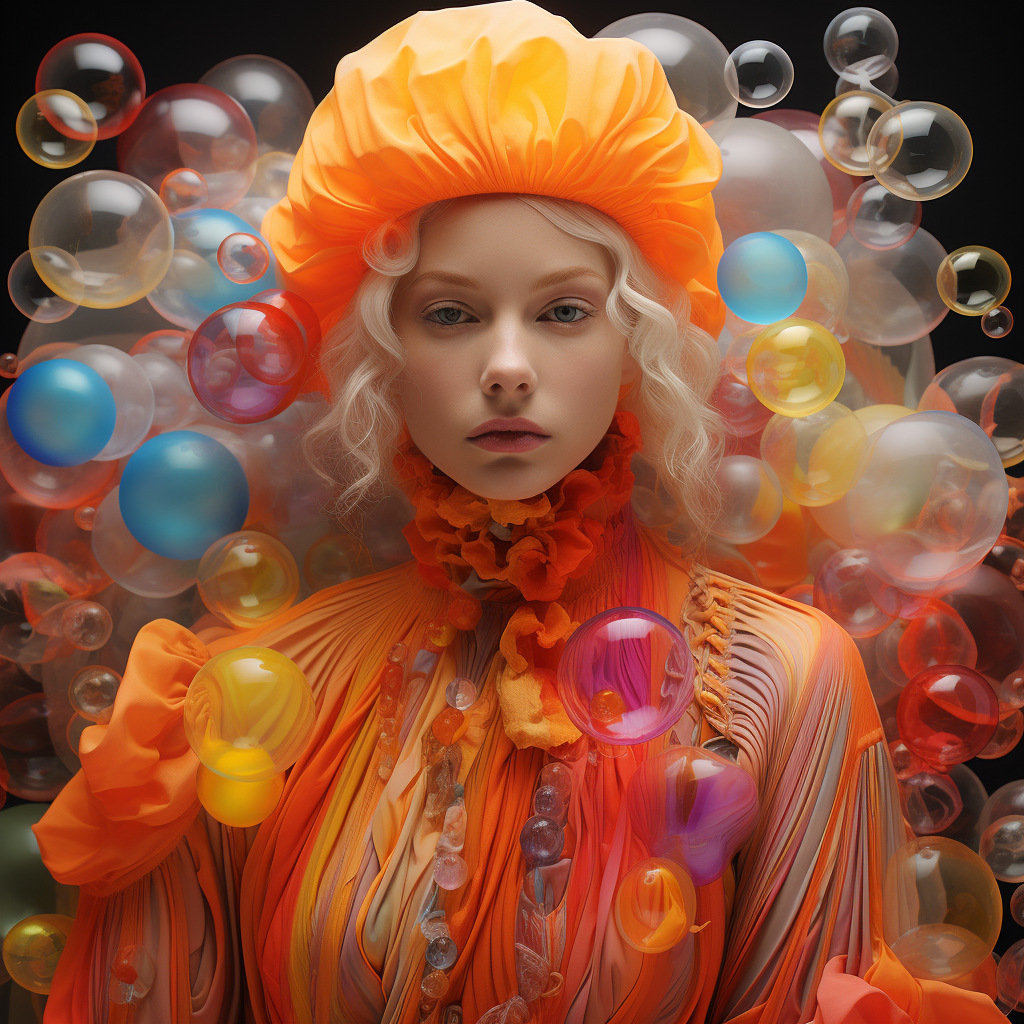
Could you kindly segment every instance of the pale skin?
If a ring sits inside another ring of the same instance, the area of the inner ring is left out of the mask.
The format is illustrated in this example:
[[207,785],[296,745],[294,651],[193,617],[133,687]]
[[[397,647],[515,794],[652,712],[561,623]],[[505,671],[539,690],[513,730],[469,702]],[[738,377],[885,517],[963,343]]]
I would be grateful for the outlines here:
[[[626,338],[608,320],[604,307],[613,283],[613,261],[602,246],[567,235],[531,208],[505,195],[460,198],[422,229],[420,254],[415,268],[399,281],[393,301],[393,321],[408,357],[396,384],[412,441],[436,467],[475,494],[490,499],[523,500],[547,490],[578,465],[596,448],[612,421],[621,384],[635,381],[640,370],[628,351]],[[481,423],[496,418],[528,417],[548,438],[531,451],[488,451],[471,442],[470,435]],[[439,272],[462,277],[461,284],[427,275]],[[544,283],[545,278],[558,274],[567,279]]]

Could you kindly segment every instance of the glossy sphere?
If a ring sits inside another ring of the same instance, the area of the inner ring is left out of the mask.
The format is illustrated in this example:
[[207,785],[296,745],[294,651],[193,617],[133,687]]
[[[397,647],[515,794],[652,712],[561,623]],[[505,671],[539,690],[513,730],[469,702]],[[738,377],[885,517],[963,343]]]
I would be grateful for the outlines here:
[[957,819],[963,808],[962,799],[956,784],[947,776],[930,771],[923,771],[910,776],[900,782],[900,796],[903,815],[917,835],[935,834],[947,828]]
[[897,710],[897,722],[901,737],[910,749],[928,763],[941,766],[961,763],[976,755],[991,739],[998,721],[998,703],[992,688],[982,675],[966,667],[954,665],[937,665],[923,669],[911,679],[901,693]]
[[946,981],[962,976],[981,964],[991,953],[999,932],[1002,908],[998,887],[990,868],[979,856],[962,844],[943,837],[918,838],[899,849],[891,858],[886,870],[883,892],[883,933],[886,942],[912,975],[922,979]]
[[593,38],[620,37],[631,38],[652,51],[659,60],[680,109],[691,115],[705,128],[714,123],[726,122],[735,118],[738,103],[726,84],[725,70],[729,55],[722,43],[702,25],[674,14],[658,13],[643,13],[622,18],[597,32]]
[[270,255],[267,247],[261,238],[251,233],[239,232],[227,236],[219,247],[217,256],[218,264],[227,278],[235,283],[246,284],[257,280],[265,274],[270,265]]
[[979,855],[988,863],[996,877],[1002,881],[1014,883],[1024,882],[1024,815],[1008,815],[993,821],[980,837]]
[[951,581],[983,559],[996,541],[1005,516],[1008,492],[1003,490],[1006,479],[995,448],[982,429],[965,418],[947,411],[920,412],[895,420],[875,435],[860,479],[845,497],[850,527],[857,544],[871,553],[872,568],[884,581],[910,593],[933,593],[942,581]]
[[452,937],[442,935],[434,938],[428,944],[424,957],[428,965],[436,970],[444,971],[450,969],[458,958],[458,948]]
[[439,888],[449,891],[455,890],[464,885],[468,876],[468,867],[466,862],[460,854],[453,852],[440,854],[435,861],[433,877]]
[[726,430],[734,437],[747,437],[758,434],[772,417],[772,411],[760,402],[749,387],[727,371],[721,375],[712,398],[712,403],[722,416]]
[[145,82],[142,68],[134,54],[121,42],[109,36],[96,33],[82,33],[64,39],[49,50],[40,63],[35,80],[35,90],[61,89],[75,93],[87,103],[97,123],[99,139],[105,139],[117,135],[129,125],[138,113],[145,95]]
[[1006,1010],[1024,1010],[1024,938],[1009,947],[1000,959],[996,973],[996,982],[1000,1008]]
[[90,651],[99,649],[107,643],[112,633],[113,625],[110,613],[104,606],[92,601],[72,601],[66,603],[61,615],[60,626],[64,638],[76,649]]
[[848,230],[860,244],[872,249],[881,250],[896,248],[910,239],[920,226],[923,208],[919,202],[906,199],[891,192],[874,179],[868,179],[851,194],[847,210]]
[[893,617],[877,605],[868,589],[869,561],[866,552],[854,549],[844,549],[834,553],[820,567],[815,577],[814,588],[814,606],[825,612],[855,638],[876,636],[892,622]]
[[70,935],[73,919],[63,915],[51,914],[39,914],[27,918],[14,925],[3,940],[3,963],[12,978],[16,983],[34,993],[48,994],[59,959]]
[[[665,733],[678,719],[693,700],[693,659],[680,631],[662,616],[642,608],[617,607],[606,610],[588,619],[571,634],[557,668],[557,691],[569,717],[582,733],[613,746],[640,743]],[[607,714],[610,705],[608,694],[614,698],[614,713]]]
[[249,506],[249,487],[243,470],[236,457],[219,441],[198,432],[184,430],[161,434],[146,442],[132,455],[124,469],[120,484],[119,505],[124,524],[139,543],[150,550],[167,558],[180,559],[200,558],[214,541],[241,528],[245,521]]
[[210,206],[227,209],[244,196],[253,178],[258,154],[256,136],[249,118],[237,103],[218,89],[198,84],[178,84],[161,90],[151,96],[133,123],[118,139],[118,167],[157,190],[169,172],[186,166],[201,173],[207,183]]
[[850,297],[844,320],[852,336],[873,345],[893,345],[910,343],[929,333],[948,315],[949,308],[941,299],[936,282],[936,274],[946,254],[939,242],[926,230],[919,228],[908,241],[895,249],[877,250],[861,245],[851,233],[838,242],[836,248],[846,267],[850,281]]
[[654,855],[668,858],[682,865],[696,885],[704,885],[722,876],[732,858],[753,832],[758,816],[758,800],[755,782],[749,774],[729,759],[707,750],[685,746],[673,746],[641,763],[630,781],[626,799],[630,818],[638,837]]
[[117,409],[110,387],[96,371],[80,362],[57,358],[38,363],[25,370],[11,387],[7,407],[7,423],[16,442],[32,458],[47,465],[76,466],[93,459],[107,445],[114,431]]
[[901,670],[909,679],[925,668],[940,664],[947,665],[951,664],[973,669],[977,663],[977,646],[963,619],[945,602],[938,600],[930,600],[921,611],[910,620],[899,641],[897,656]]
[[954,311],[965,315],[980,316],[1001,305],[1009,293],[1011,278],[1009,266],[1001,255],[984,246],[966,246],[952,252],[942,261],[937,272],[937,285],[940,297]]
[[33,96],[23,104],[17,117],[16,133],[19,144],[27,156],[41,166],[57,169],[73,166],[87,157],[94,147],[97,136],[96,121],[88,105],[75,94],[62,90],[46,90]]
[[521,829],[519,839],[524,859],[530,868],[554,864],[561,858],[565,841],[564,830],[556,821],[534,814],[524,824]]
[[128,305],[150,292],[164,276],[170,266],[174,237],[168,213],[155,191],[132,176],[114,171],[98,170],[79,173],[58,183],[40,202],[31,221],[28,248],[53,247],[75,255],[75,260],[64,264],[33,260],[40,277],[53,291],[71,301],[93,308],[112,308]]
[[79,670],[73,677],[69,686],[69,699],[72,706],[78,714],[92,722],[104,724],[110,721],[116,696],[122,677],[112,669],[101,665],[89,665]]
[[300,583],[298,569],[290,550],[276,538],[264,533],[245,531],[222,537],[207,549],[200,562],[197,575],[199,592],[206,607],[212,612],[236,626],[247,628],[268,622],[289,608],[298,595]]
[[[64,320],[78,308],[78,302],[84,293],[84,278],[77,262],[71,254],[52,247],[41,247],[22,253],[13,263],[8,275],[8,289],[11,300],[21,313],[34,322],[43,323],[54,323]],[[56,293],[41,277],[35,267],[35,260],[41,263],[56,262],[60,272],[66,267],[65,279],[74,287],[70,299]]]
[[978,822],[979,831],[983,833],[991,823],[1009,815],[1024,815],[1024,780],[1016,779],[1002,786],[989,796]]
[[870,79],[880,77],[893,66],[898,50],[898,36],[894,25],[884,14],[872,8],[858,7],[846,10],[833,18],[826,30],[823,43],[824,52],[829,64],[838,76],[846,72],[863,75]]
[[210,195],[206,180],[200,172],[187,167],[180,167],[167,173],[160,184],[158,193],[169,213],[174,216],[209,205]]
[[1024,461],[1024,364],[995,356],[976,356],[956,363],[940,371],[922,395],[918,405],[919,410],[935,409],[956,412],[978,425],[990,438],[999,453],[1004,468]]
[[713,193],[716,217],[722,229],[724,246],[728,246],[739,237],[754,232],[793,229],[809,232],[827,241],[832,234],[833,202],[829,180],[815,156],[795,135],[774,123],[753,118],[740,118],[712,126],[709,133],[720,149],[723,162],[722,176]]
[[466,711],[477,700],[477,688],[473,681],[466,677],[456,677],[446,686],[446,700],[449,706],[460,711]]
[[314,708],[311,689],[302,672],[291,660],[269,648],[241,647],[215,656],[200,669],[190,685],[184,704],[185,733],[195,753],[212,772],[239,781],[252,782],[267,781],[293,764],[305,748],[314,726]]
[[760,459],[742,455],[724,457],[716,472],[716,480],[722,496],[722,509],[713,529],[714,534],[733,543],[751,543],[766,536],[782,515],[783,499],[780,483],[773,469]]
[[755,232],[736,239],[724,252],[718,265],[717,280],[723,301],[740,318],[755,324],[768,324],[791,316],[804,299],[808,280],[807,268],[799,249],[785,238],[772,232]]
[[348,580],[371,574],[374,569],[368,550],[359,540],[350,534],[331,533],[317,541],[308,549],[303,564],[303,574],[311,589],[315,592]]
[[118,1005],[137,1004],[147,995],[156,979],[156,966],[151,955],[144,946],[133,944],[118,948],[111,965],[110,1001]]
[[196,777],[197,794],[204,808],[218,821],[226,825],[242,828],[260,824],[273,812],[280,800],[284,786],[284,774],[279,773],[268,778],[254,781],[241,781],[225,777],[200,764]]
[[154,396],[154,408],[152,426],[155,433],[178,429],[200,417],[200,409],[189,384],[183,366],[166,356],[154,351],[140,353],[131,357],[143,369],[151,385]]
[[789,229],[776,229],[773,233],[777,234],[794,244],[803,258],[807,269],[807,288],[802,301],[793,314],[795,318],[813,321],[833,332],[846,310],[849,296],[849,278],[841,257],[829,243],[808,232]]
[[839,402],[833,402],[817,412],[801,418],[775,415],[765,428],[760,443],[761,458],[776,472],[784,495],[800,505],[811,506],[825,505],[835,501],[848,491],[855,483],[867,445],[867,434],[860,419]]
[[818,130],[819,140],[825,157],[840,170],[855,176],[870,176],[872,171],[869,159],[868,140],[875,125],[885,112],[892,108],[892,103],[885,97],[877,93],[860,90],[852,90],[835,97],[822,112]]
[[696,896],[693,882],[678,864],[663,858],[648,858],[632,866],[617,887],[614,906],[616,927],[624,941],[634,948],[646,953],[664,952],[686,938],[695,922]]
[[200,84],[213,87],[236,100],[244,109],[254,127],[261,155],[271,151],[285,151],[290,154],[296,153],[302,140],[306,125],[314,109],[314,99],[299,74],[283,63],[267,56],[247,55],[227,59],[206,72],[200,79]]
[[827,329],[811,321],[793,318],[773,324],[762,331],[749,350],[747,361],[747,374],[750,387],[761,403],[776,413],[794,417],[805,416],[823,409],[840,393],[845,375],[845,359],[840,345]]
[[1002,338],[1011,332],[1013,324],[1013,315],[1005,306],[999,306],[986,312],[981,318],[982,329],[986,336],[992,338]]
[[730,54],[725,70],[726,84],[734,98],[747,107],[758,108],[768,107],[778,103],[789,93],[794,81],[793,63],[788,54],[776,44],[765,40],[754,40],[742,44]]
[[919,201],[934,199],[948,193],[964,179],[972,160],[973,146],[969,130],[960,117],[947,107],[928,101],[909,101],[896,104],[879,116],[871,128],[866,147],[869,170],[886,188],[905,199]]

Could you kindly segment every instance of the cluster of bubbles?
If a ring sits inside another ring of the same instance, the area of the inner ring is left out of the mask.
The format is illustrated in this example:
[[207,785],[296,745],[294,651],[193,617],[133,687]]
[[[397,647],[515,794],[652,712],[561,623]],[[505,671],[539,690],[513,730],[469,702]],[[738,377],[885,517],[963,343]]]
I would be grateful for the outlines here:
[[[1024,460],[1024,365],[977,355],[936,373],[928,334],[949,313],[978,317],[985,337],[1004,338],[1012,328],[1007,262],[985,245],[947,250],[921,226],[923,205],[961,184],[971,163],[972,137],[958,114],[932,101],[896,101],[897,30],[881,12],[859,7],[836,15],[823,38],[837,88],[820,113],[779,107],[794,82],[793,60],[773,41],[751,40],[730,51],[707,29],[679,15],[648,13],[620,19],[596,35],[633,38],[659,57],[679,105],[704,126],[721,149],[724,172],[713,196],[726,247],[717,278],[728,311],[715,401],[729,434],[718,477],[724,500],[709,554],[711,567],[823,610],[856,639],[883,719],[907,820],[920,838],[893,857],[885,880],[886,940],[916,977],[949,980],[969,972],[991,954],[1001,914],[995,879],[1024,882],[1024,781],[988,794],[964,761],[1018,751],[1024,723],[1024,491],[1004,470]],[[13,303],[31,321],[17,354],[0,355],[0,374],[15,380],[0,401],[0,786],[32,804],[0,811],[0,869],[20,882],[0,908],[6,971],[32,991],[46,992],[70,922],[32,886],[48,876],[40,861],[3,863],[78,767],[82,732],[110,721],[132,643],[141,626],[160,616],[180,622],[208,641],[272,621],[313,592],[410,558],[401,530],[412,510],[396,490],[357,539],[322,513],[331,496],[299,456],[300,437],[326,406],[317,364],[321,327],[308,304],[277,286],[275,257],[260,232],[264,213],[282,197],[314,101],[298,74],[269,56],[231,57],[200,78],[147,95],[142,66],[120,41],[91,32],[63,40],[47,52],[15,126],[21,149],[44,168],[74,168],[103,140],[116,138],[118,170],[71,173],[42,198],[7,282]],[[650,856],[634,864],[615,893],[614,918],[624,941],[645,952],[669,949],[696,927],[694,887],[719,878],[757,824],[757,790],[730,743],[697,748],[676,742],[633,774],[625,807]],[[211,659],[190,685],[184,715],[202,803],[217,820],[243,827],[271,813],[314,728],[312,690],[296,665],[270,649],[244,647]],[[647,609],[617,608],[589,620],[572,635],[554,682],[568,714],[598,755],[612,757],[669,731],[693,700],[693,662],[680,631]],[[110,987],[113,1002],[138,1003],[154,982],[156,966],[144,945],[117,950]],[[534,819],[520,841],[530,864],[561,856],[561,832]],[[640,466],[635,506],[672,539],[678,527]],[[1020,942],[999,963],[1000,999],[1020,1000]]]

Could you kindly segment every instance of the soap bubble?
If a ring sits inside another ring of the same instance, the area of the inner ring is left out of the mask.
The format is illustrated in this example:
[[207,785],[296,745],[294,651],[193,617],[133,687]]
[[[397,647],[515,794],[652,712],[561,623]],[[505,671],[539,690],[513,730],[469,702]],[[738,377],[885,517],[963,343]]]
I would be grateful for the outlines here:
[[72,706],[78,714],[92,722],[103,724],[109,722],[112,713],[117,692],[122,680],[122,676],[112,669],[102,665],[88,665],[77,672],[73,677],[69,686],[69,699]]
[[828,160],[841,170],[856,176],[867,176],[873,173],[869,157],[869,140],[873,129],[884,113],[893,108],[891,101],[877,93],[860,90],[852,90],[835,97],[821,114],[818,132],[823,152]]
[[183,166],[202,173],[209,191],[209,205],[219,208],[228,208],[244,196],[254,176],[258,150],[254,129],[247,115],[237,102],[217,89],[201,84],[179,84],[164,88],[151,96],[131,125],[119,136],[117,149],[118,165],[121,170],[142,180],[153,190],[158,190],[168,173]]
[[867,578],[870,572],[868,556],[864,551],[853,549],[840,549],[823,562],[814,578],[813,605],[826,613],[855,638],[875,636],[888,627],[894,617],[879,606],[868,589]]
[[1006,468],[1024,460],[1024,364],[995,356],[976,356],[953,364],[939,372],[925,391],[918,404],[918,410],[944,410],[958,413],[979,426],[991,440]]
[[1024,938],[1009,947],[1002,956],[997,967],[996,982],[998,997],[998,1007],[1005,1012],[1015,1010],[1024,1010]]
[[23,104],[16,119],[16,135],[22,150],[36,163],[48,168],[61,169],[75,165],[87,157],[94,147],[97,137],[96,121],[88,105],[75,94],[62,90],[46,90],[33,96]]
[[753,118],[740,118],[712,126],[709,133],[720,148],[723,162],[722,176],[712,193],[715,205],[715,215],[721,226],[725,247],[744,234],[781,229],[801,229],[828,241],[832,233],[833,203],[829,181],[814,155],[792,133],[769,121]]
[[885,941],[914,978],[948,982],[974,970],[989,956],[998,937],[1003,909],[998,887],[990,868],[979,856],[962,844],[943,837],[922,837],[900,848],[889,860],[883,886],[883,933]]
[[899,787],[902,812],[916,835],[927,835],[941,832],[950,826],[962,812],[963,807],[961,795],[955,783],[945,775],[924,769],[900,781]]
[[103,606],[93,601],[69,601],[63,610],[60,622],[61,631],[68,642],[76,649],[90,651],[97,650],[106,645],[110,638],[113,630],[113,622],[109,611]]
[[812,321],[791,318],[771,325],[762,331],[751,347],[747,359],[747,374],[750,387],[762,404],[782,415],[799,417],[816,412],[828,405],[840,393],[845,373],[845,361],[841,346],[827,329]]
[[254,531],[229,534],[215,542],[203,555],[198,570],[198,586],[203,602],[210,611],[236,626],[247,628],[266,623],[289,608],[298,595],[300,580],[294,558],[285,545],[272,536]]
[[789,229],[776,229],[773,233],[777,234],[791,242],[796,246],[804,260],[807,269],[808,283],[804,298],[792,315],[798,319],[813,321],[835,333],[847,306],[849,295],[849,277],[842,259],[831,244],[808,232]]
[[277,201],[285,197],[287,193],[288,181],[295,157],[292,152],[278,151],[264,152],[258,160],[254,178],[247,196],[261,197]]
[[[1013,710],[1010,714],[1000,718],[992,738],[986,746],[978,753],[978,757],[984,759],[995,759],[1006,755],[1016,748],[1024,732],[1024,715],[1018,710]],[[1003,715],[1003,709],[1001,705],[999,714]]]
[[268,778],[252,781],[243,781],[224,777],[200,764],[196,777],[197,794],[202,805],[213,818],[223,824],[237,828],[246,828],[261,824],[274,811],[283,793],[285,777],[281,772]]
[[721,375],[712,398],[712,404],[721,414],[725,428],[731,436],[745,438],[759,433],[772,417],[772,411],[762,404],[748,386],[726,371]]
[[987,337],[999,339],[1009,334],[1012,329],[1013,321],[1012,313],[1003,305],[985,312],[981,318],[982,330]]
[[200,668],[190,685],[184,703],[184,729],[189,742],[202,763],[213,773],[241,782],[267,782],[292,765],[303,752],[313,730],[315,715],[312,691],[302,671],[293,661],[270,648],[240,647],[215,656]]
[[836,82],[835,91],[836,96],[846,92],[857,90],[878,93],[895,103],[893,98],[899,84],[899,74],[897,69],[894,65],[885,72],[873,80],[863,73],[848,70],[839,75]]
[[696,895],[692,881],[680,865],[663,858],[646,858],[629,869],[617,885],[614,907],[616,927],[623,941],[643,953],[662,953],[686,939],[696,922]]
[[200,416],[200,407],[196,401],[183,366],[165,355],[155,351],[133,354],[132,358],[141,366],[150,382],[154,395],[154,408],[152,428],[156,433],[178,429]]
[[145,947],[137,944],[131,944],[118,948],[109,971],[113,980],[109,988],[110,1001],[118,1005],[137,1005],[149,992],[156,978],[156,967],[152,957]]
[[782,513],[783,501],[781,486],[773,469],[760,459],[741,455],[725,456],[716,472],[716,479],[722,498],[722,510],[713,528],[713,534],[733,543],[750,543],[764,537],[777,523]]
[[130,175],[112,171],[98,170],[79,173],[58,183],[40,202],[32,219],[29,234],[29,250],[52,246],[74,255],[74,259],[66,264],[32,260],[41,278],[57,295],[91,308],[112,308],[128,305],[150,292],[168,271],[175,238],[166,208],[152,189]]
[[48,994],[59,959],[69,938],[74,921],[70,917],[54,914],[38,914],[24,919],[11,927],[3,941],[3,962],[12,979],[23,988],[38,994]]
[[730,244],[721,257],[717,272],[717,281],[723,301],[739,317],[754,324],[768,324],[791,316],[804,299],[808,280],[807,266],[798,248],[787,239],[773,232],[757,232],[742,236]]
[[[47,246],[24,252],[13,263],[8,276],[8,289],[11,300],[21,313],[34,322],[43,323],[54,323],[66,319],[77,309],[84,290],[84,278],[80,267],[73,256],[61,249]],[[65,295],[58,295],[40,276],[35,267],[35,261],[42,263],[57,263],[57,270],[50,270],[50,276],[57,275],[69,285]]]
[[243,107],[255,130],[260,154],[276,151],[297,152],[315,105],[312,95],[302,79],[292,68],[273,58],[260,55],[246,55],[231,58],[216,65],[199,78],[200,85],[210,86],[233,98]]
[[849,273],[850,293],[844,320],[853,337],[873,345],[898,345],[915,341],[932,331],[948,314],[949,308],[941,299],[936,282],[936,274],[946,254],[940,243],[925,229],[919,228],[908,241],[894,249],[882,250],[871,249],[859,243],[851,232],[835,246]]
[[900,668],[908,680],[924,669],[936,665],[955,665],[974,669],[977,663],[977,646],[964,620],[946,602],[932,598],[907,624],[898,642],[897,655]]
[[965,246],[947,255],[937,270],[937,285],[940,297],[953,310],[965,315],[980,316],[1001,305],[1009,293],[1011,276],[1008,264],[1001,255],[984,246]]
[[609,745],[629,745],[644,742],[668,731],[693,700],[693,658],[679,630],[660,615],[644,609],[619,607],[606,610],[588,619],[574,631],[567,642],[557,668],[557,692],[571,721],[584,733]]
[[857,188],[850,198],[847,210],[847,221],[849,232],[861,245],[878,250],[892,249],[902,245],[910,239],[920,226],[922,215],[921,203],[903,198],[890,191],[874,179],[869,179]]
[[643,13],[621,18],[597,32],[593,38],[625,37],[630,38],[652,51],[662,67],[680,109],[691,115],[705,128],[714,123],[722,124],[735,118],[738,103],[726,84],[725,68],[729,55],[722,43],[710,32],[698,23],[673,14],[659,13]]
[[725,71],[726,84],[732,96],[745,106],[755,108],[769,107],[783,100],[793,86],[794,72],[792,61],[787,53],[775,43],[763,40],[755,40],[741,44],[729,56]]
[[858,6],[844,11],[830,21],[825,33],[823,45],[826,60],[838,76],[847,72],[865,76],[871,79],[879,77],[893,66],[898,50],[898,35],[892,21],[878,10]]
[[930,200],[946,194],[960,184],[969,169],[973,154],[973,145],[969,131],[960,117],[947,107],[927,101],[904,101],[893,106],[875,120],[867,140],[866,150],[870,171],[886,188],[905,199],[919,201]]
[[205,179],[200,172],[186,167],[180,167],[167,173],[160,184],[158,194],[171,215],[175,216],[208,205],[210,198],[209,190]]
[[996,820],[989,825],[981,837],[979,847],[979,854],[989,865],[998,879],[1006,882],[1017,883],[1024,882],[1024,815],[1009,815]]
[[145,95],[145,82],[142,68],[134,54],[121,42],[109,36],[97,33],[81,33],[61,40],[46,53],[38,68],[35,81],[35,91],[61,89],[76,94],[85,101],[97,123],[99,139],[106,139],[115,136],[131,124],[141,108]]
[[220,244],[217,255],[218,265],[228,279],[236,283],[247,284],[255,281],[264,276],[270,266],[270,256],[267,246],[259,236],[247,232],[238,232],[227,236]]

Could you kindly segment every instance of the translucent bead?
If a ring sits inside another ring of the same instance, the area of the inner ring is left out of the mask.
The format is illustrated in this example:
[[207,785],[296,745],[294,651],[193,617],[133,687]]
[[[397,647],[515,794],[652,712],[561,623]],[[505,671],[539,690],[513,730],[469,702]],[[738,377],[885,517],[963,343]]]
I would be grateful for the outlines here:
[[0,376],[8,379],[12,379],[17,375],[18,371],[19,360],[17,354],[12,352],[0,353]]
[[380,724],[380,736],[382,741],[386,744],[392,743],[398,734],[398,721],[393,717],[387,717],[382,720]]
[[458,948],[450,936],[439,936],[429,941],[425,954],[426,962],[432,967],[438,970],[449,970],[455,963],[458,956]]
[[445,853],[438,856],[435,862],[433,876],[434,880],[440,888],[450,891],[460,888],[465,882],[468,876],[468,867],[466,861],[457,853]]
[[465,677],[456,677],[446,686],[446,700],[450,707],[462,712],[471,706],[477,700],[477,689],[473,681]]
[[382,781],[387,782],[390,778],[393,772],[394,764],[394,759],[391,755],[383,754],[378,765],[378,776]]
[[450,932],[446,920],[445,911],[439,909],[428,912],[419,923],[421,932],[429,942],[441,937],[450,937]]
[[878,10],[865,7],[856,7],[842,12],[832,19],[825,32],[823,46],[826,59],[837,75],[848,73],[860,74],[872,79],[879,77],[893,66],[898,50],[898,34],[891,20]]
[[538,789],[547,786],[551,786],[555,788],[562,794],[567,802],[570,798],[573,786],[572,780],[573,776],[571,769],[561,761],[555,761],[544,766],[539,775],[537,783]]
[[794,81],[794,70],[792,60],[786,52],[776,44],[765,40],[753,40],[742,44],[729,55],[725,70],[726,84],[731,94],[739,103],[752,108],[766,108],[778,103],[789,93]]
[[560,823],[564,823],[567,804],[565,796],[554,786],[546,785],[537,789],[534,794],[533,807],[533,814],[551,819]]
[[156,978],[156,968],[153,958],[143,945],[126,945],[118,950],[111,967],[111,976],[118,984],[110,986],[110,1001],[119,1004],[136,1004],[148,994]]
[[421,982],[421,989],[424,995],[433,999],[438,999],[444,996],[451,985],[447,976],[443,971],[437,970],[433,970],[424,976]]
[[76,712],[90,721],[101,724],[109,722],[113,709],[115,699],[122,677],[112,669],[99,665],[89,665],[78,671],[72,679],[69,688],[69,699]]
[[407,656],[408,650],[406,644],[399,642],[395,642],[391,647],[388,654],[388,661],[392,663],[399,664],[403,663]]
[[465,716],[463,712],[453,707],[446,707],[434,720],[431,727],[433,733],[440,743],[446,746],[451,744],[463,725]]
[[113,621],[107,608],[93,601],[72,601],[64,608],[61,618],[61,630],[66,640],[76,649],[88,651],[97,650],[105,645],[113,632]]
[[446,811],[442,832],[437,845],[437,853],[458,853],[463,849],[465,838],[467,822],[465,803],[461,796],[456,797]]
[[939,266],[936,278],[939,294],[945,304],[954,311],[965,315],[980,316],[1000,306],[1009,293],[1011,274],[1007,262],[1000,254],[985,246],[972,245],[960,248],[948,254]]
[[999,306],[987,311],[981,318],[982,329],[987,337],[999,339],[1006,336],[1012,330],[1013,320],[1012,313],[1004,306]]
[[530,867],[553,864],[561,858],[565,842],[564,830],[556,821],[535,814],[525,822],[521,830],[519,839],[524,858]]
[[94,523],[97,510],[94,505],[81,505],[74,510],[74,522],[79,529],[87,531],[91,531]]
[[909,200],[893,193],[873,178],[866,181],[853,192],[847,206],[847,220],[848,230],[859,243],[871,249],[882,250],[896,248],[910,239],[921,225],[923,207],[920,202]]
[[1008,815],[993,822],[986,828],[980,839],[979,854],[992,869],[996,877],[1004,882],[1017,883],[1024,882],[1024,815]]

